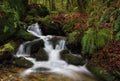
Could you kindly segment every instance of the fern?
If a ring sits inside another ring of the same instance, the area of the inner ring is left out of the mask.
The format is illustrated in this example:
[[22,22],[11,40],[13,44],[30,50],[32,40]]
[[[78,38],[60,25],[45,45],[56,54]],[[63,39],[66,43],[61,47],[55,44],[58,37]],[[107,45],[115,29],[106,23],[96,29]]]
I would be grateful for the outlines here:
[[98,33],[97,32],[96,42],[96,46],[99,48],[103,48],[106,42],[110,40],[111,38],[112,40],[112,34],[110,30],[106,29],[100,29]]
[[70,42],[75,42],[76,38],[78,34],[78,32],[76,31],[74,31],[68,35],[68,40],[70,40]]
[[97,32],[94,30],[96,29],[90,28],[84,33],[84,35],[82,39],[82,50],[84,53],[88,53],[91,54],[95,52],[96,52],[97,49],[103,48],[108,41],[112,38],[112,32],[111,34],[110,30],[105,29],[101,29]]
[[88,31],[86,31],[82,39],[82,48],[83,52],[87,53],[91,53],[90,54],[94,52],[95,48],[95,33],[93,29],[91,28],[89,28]]

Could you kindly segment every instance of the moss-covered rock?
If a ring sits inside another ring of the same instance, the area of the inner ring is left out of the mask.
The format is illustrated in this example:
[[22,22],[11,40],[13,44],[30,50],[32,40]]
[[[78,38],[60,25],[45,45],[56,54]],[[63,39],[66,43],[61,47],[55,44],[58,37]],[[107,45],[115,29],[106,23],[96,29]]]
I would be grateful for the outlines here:
[[16,51],[16,47],[17,49],[19,45],[20,44],[14,41],[10,41],[4,45],[0,47],[0,63],[2,66],[5,65],[13,65],[11,64],[13,59],[14,59],[14,52]]
[[22,57],[18,57],[20,58],[14,58],[13,62],[12,62],[14,66],[25,68],[29,68],[29,67],[33,66],[33,63],[29,61]]
[[65,60],[67,63],[75,65],[84,65],[85,64],[85,60],[79,56],[74,54],[72,54],[68,51],[67,50],[63,50],[60,54],[62,60]]
[[43,48],[40,48],[38,52],[36,53],[31,54],[31,58],[32,57],[39,61],[44,61],[48,60],[48,56],[46,52]]
[[17,36],[16,37],[21,40],[24,41],[29,41],[34,39],[37,38],[28,32],[22,29],[21,29],[17,32]]

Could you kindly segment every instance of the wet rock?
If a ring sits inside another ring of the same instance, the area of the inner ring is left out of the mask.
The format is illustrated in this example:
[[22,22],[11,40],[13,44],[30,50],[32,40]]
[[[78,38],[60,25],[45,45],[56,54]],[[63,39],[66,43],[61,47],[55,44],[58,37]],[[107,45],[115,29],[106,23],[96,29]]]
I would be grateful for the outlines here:
[[65,41],[65,37],[59,36],[55,36],[57,37],[54,37],[48,41],[50,41],[50,43],[52,43],[54,50],[56,46],[56,45],[60,42],[58,41],[64,39]]
[[44,61],[48,60],[48,56],[46,52],[42,47],[41,49],[38,49],[40,50],[36,53],[31,54],[31,57],[36,58],[37,61]]
[[47,71],[51,70],[49,68],[41,67],[36,69],[37,72]]
[[36,53],[40,50],[39,49],[43,48],[44,46],[44,42],[41,38],[40,40],[35,41],[31,43],[30,42],[31,50],[31,54]]
[[84,65],[86,62],[86,60],[82,58],[80,58],[82,57],[74,54],[72,54],[67,50],[63,50],[63,52],[62,50],[60,54],[61,58],[61,59],[65,60],[67,63],[75,65]]
[[22,57],[18,57],[20,58],[14,58],[13,63],[12,61],[13,65],[14,65],[18,67],[27,68],[34,66],[33,65],[33,63],[29,61]]

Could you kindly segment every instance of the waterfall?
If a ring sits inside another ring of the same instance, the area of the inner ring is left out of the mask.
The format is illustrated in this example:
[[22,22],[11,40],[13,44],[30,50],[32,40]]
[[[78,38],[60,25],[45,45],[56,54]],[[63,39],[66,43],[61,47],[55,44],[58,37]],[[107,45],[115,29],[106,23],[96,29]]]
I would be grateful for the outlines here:
[[[61,39],[59,39],[57,44],[56,45],[54,49],[53,46],[51,42],[49,40],[55,37],[58,37],[56,36],[50,36],[52,35],[43,36],[41,30],[40,31],[39,27],[38,23],[34,23],[36,24],[33,24],[27,27],[29,28],[26,30],[35,36],[39,38],[32,41],[28,41],[20,45],[20,46],[16,54],[16,56],[20,57],[20,56],[25,58],[26,59],[30,61],[34,64],[31,68],[29,68],[23,72],[23,75],[29,75],[31,73],[35,72],[39,72],[39,71],[36,69],[41,68],[46,68],[49,70],[41,71],[40,72],[50,72],[52,73],[52,72],[57,74],[61,74],[69,77],[76,78],[77,74],[76,72],[80,72],[83,71],[89,73],[89,71],[84,67],[86,66],[77,66],[71,65],[64,61],[65,60],[60,59],[60,51],[64,50],[65,48],[65,39],[61,37]],[[40,40],[41,38],[44,42],[44,48],[42,48],[46,51],[49,58],[48,61],[36,61],[36,59],[31,57],[30,56],[30,50],[31,46],[29,46],[29,44],[38,40]]]
[[40,31],[38,23],[34,23],[36,24],[33,24],[29,26],[28,27],[27,31],[36,36],[39,37],[42,35],[41,30]]

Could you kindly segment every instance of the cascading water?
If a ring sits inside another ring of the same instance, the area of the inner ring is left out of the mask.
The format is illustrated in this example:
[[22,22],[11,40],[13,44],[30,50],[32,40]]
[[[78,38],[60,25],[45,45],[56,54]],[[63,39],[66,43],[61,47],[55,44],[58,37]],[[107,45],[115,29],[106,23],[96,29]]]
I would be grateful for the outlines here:
[[[46,35],[48,36],[42,36],[41,29],[40,31],[38,23],[36,23],[28,27],[27,31],[36,36],[37,37],[39,38],[32,41],[28,41],[20,45],[20,46],[17,53],[16,52],[16,56],[21,57],[23,57],[28,60],[32,62],[34,65],[30,68],[26,70],[21,74],[26,75],[27,75],[34,72],[49,72],[53,73],[60,74],[76,79],[78,76],[79,78],[81,77],[76,74],[79,72],[83,72],[89,74],[91,73],[85,68],[85,64],[84,66],[76,66],[68,64],[63,60],[60,59],[60,51],[64,50],[65,48],[65,39],[61,37],[61,38],[56,45],[55,48],[53,47],[52,42],[51,44],[49,40],[57,36]],[[48,61],[36,61],[36,59],[31,57],[30,56],[30,46],[28,44],[32,43],[30,42],[36,42],[34,41],[40,40],[41,38],[44,42],[44,47],[45,45],[44,49],[47,53],[49,58]],[[43,70],[41,71],[37,70],[40,68],[47,68],[47,70]]]

